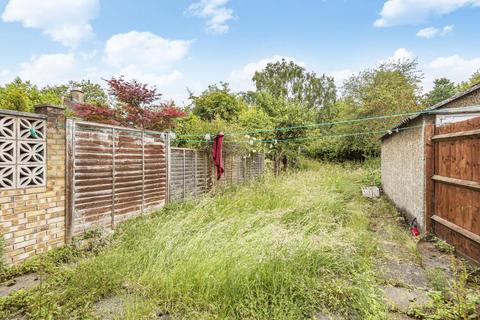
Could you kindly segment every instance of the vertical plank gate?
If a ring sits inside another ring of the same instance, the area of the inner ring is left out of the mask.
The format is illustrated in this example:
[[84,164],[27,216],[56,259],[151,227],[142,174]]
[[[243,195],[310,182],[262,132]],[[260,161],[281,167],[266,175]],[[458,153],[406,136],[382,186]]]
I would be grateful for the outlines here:
[[[475,260],[480,262],[480,116],[460,116],[445,123],[439,122],[437,117],[437,125],[432,126],[431,146],[427,140],[427,149],[431,147],[433,156],[431,160],[427,157],[427,179],[427,192],[426,196],[427,230],[431,230],[439,237],[454,245],[459,252]],[[427,129],[427,138],[429,130]]]
[[100,226],[110,229],[114,228],[116,224],[128,218],[155,210],[162,207],[165,203],[167,192],[167,146],[165,133],[132,129],[67,119],[67,205],[66,234],[68,240],[94,226]]

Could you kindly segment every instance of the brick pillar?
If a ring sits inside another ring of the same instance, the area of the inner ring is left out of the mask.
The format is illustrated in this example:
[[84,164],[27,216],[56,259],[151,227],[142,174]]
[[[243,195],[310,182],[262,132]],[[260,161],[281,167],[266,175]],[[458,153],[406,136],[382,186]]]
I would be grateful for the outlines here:
[[65,108],[61,106],[43,105],[39,105],[35,107],[35,112],[39,114],[43,114],[47,116],[47,148],[46,169],[47,173],[46,194],[36,196],[44,196],[49,206],[45,212],[45,224],[44,228],[46,232],[43,241],[42,250],[38,250],[36,253],[41,253],[60,246],[64,245],[65,241],[65,176],[66,172],[65,163],[65,148],[66,144],[65,135]]
[[42,105],[35,108],[37,113],[42,114],[47,117],[38,117],[38,114],[30,114],[18,112],[8,112],[8,116],[14,117],[46,120],[46,152],[45,157],[46,181],[44,186],[15,188],[0,190],[0,234],[3,238],[5,247],[4,246],[5,259],[8,264],[16,264],[28,258],[45,252],[53,248],[61,246],[65,243],[65,122],[64,107]]

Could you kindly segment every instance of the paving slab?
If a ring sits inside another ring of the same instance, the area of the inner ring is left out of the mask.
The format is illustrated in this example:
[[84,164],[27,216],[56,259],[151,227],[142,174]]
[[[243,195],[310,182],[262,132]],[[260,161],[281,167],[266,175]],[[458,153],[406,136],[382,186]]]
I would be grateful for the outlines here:
[[417,306],[421,307],[427,305],[429,301],[429,298],[426,291],[419,289],[412,289],[400,287],[386,286],[382,288],[386,299],[385,300],[390,310],[405,313],[408,311],[411,306]]
[[433,243],[429,242],[422,242],[418,244],[418,249],[421,255],[422,264],[425,269],[433,269],[438,268],[443,270],[448,277],[454,277],[451,270],[452,260],[452,255],[440,252]]
[[408,287],[421,288],[428,288],[428,280],[426,276],[425,271],[421,266],[413,263],[409,261],[402,261],[390,260],[383,263],[381,268],[380,273],[382,277],[389,282],[397,283],[401,283]]

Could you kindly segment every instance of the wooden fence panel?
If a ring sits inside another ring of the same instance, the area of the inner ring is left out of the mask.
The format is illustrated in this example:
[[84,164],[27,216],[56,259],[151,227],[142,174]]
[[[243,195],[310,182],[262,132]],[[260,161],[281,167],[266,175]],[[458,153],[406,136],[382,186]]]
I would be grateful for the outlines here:
[[470,119],[435,127],[435,135],[431,138],[434,143],[434,174],[432,178],[434,191],[433,195],[434,199],[432,221],[434,232],[441,238],[454,245],[458,251],[470,257],[475,260],[480,261],[480,148],[480,134],[476,133],[480,125],[480,117],[474,117]]
[[114,228],[116,224],[131,217],[155,210],[163,206],[166,200],[166,181],[167,177],[165,133],[137,130],[81,121],[68,120],[67,127],[67,232],[68,239],[95,226],[101,226],[107,228]]
[[227,153],[225,152],[223,156],[224,161],[225,173],[220,180],[215,180],[214,184],[218,185],[222,185],[239,184],[262,175],[263,175],[264,171],[264,163],[265,157],[263,153],[258,153],[247,155],[232,153]]
[[256,153],[247,158],[247,172],[248,172],[247,176],[250,178],[255,178],[264,174],[264,169],[265,155],[261,153]]
[[137,131],[114,130],[114,141],[115,145],[114,152],[114,169],[113,173],[114,179],[114,202],[113,221],[114,225],[133,216],[141,214],[143,199],[143,154],[142,133]]
[[163,133],[145,132],[144,135],[144,211],[149,212],[162,207],[166,203],[167,185],[167,156],[166,152],[167,145]]
[[95,225],[102,226],[108,228],[112,227],[113,198],[113,137],[111,129],[104,127],[91,127],[87,125],[76,125],[74,122],[73,133],[73,141],[69,142],[73,144],[73,162],[71,168],[73,172],[72,190],[73,198],[72,222],[73,224],[71,235],[76,235],[81,233]]
[[215,182],[213,164],[209,152],[190,149],[174,148],[169,149],[165,133],[137,130],[68,119],[67,133],[67,238],[78,235],[94,226],[113,228],[120,222],[135,216],[161,208],[167,200],[167,191],[169,200],[173,202],[183,201],[206,193],[216,184],[238,184],[262,174],[264,157],[261,153],[246,157],[238,154],[224,154],[225,174],[220,181]]
[[198,196],[207,192],[211,189],[211,174],[209,158],[207,152],[192,149],[172,148],[171,151],[171,163],[169,187],[169,197],[172,202],[184,201],[190,198]]
[[224,185],[239,184],[263,174],[264,168],[264,154],[254,154],[250,156],[239,154],[224,152],[223,156],[225,172],[221,179],[217,181],[215,171],[210,153],[206,151],[202,151],[191,149],[171,148],[171,157],[169,187],[169,195],[170,201],[177,202],[184,201],[190,198],[204,194],[210,190],[215,186]]

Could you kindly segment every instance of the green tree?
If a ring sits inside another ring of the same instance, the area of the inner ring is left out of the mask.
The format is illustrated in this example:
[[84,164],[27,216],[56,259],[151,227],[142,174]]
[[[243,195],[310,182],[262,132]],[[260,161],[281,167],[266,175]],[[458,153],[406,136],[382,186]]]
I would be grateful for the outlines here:
[[207,121],[211,121],[218,118],[228,121],[232,121],[238,118],[238,116],[242,109],[245,108],[245,104],[240,97],[231,92],[227,83],[221,82],[219,86],[215,85],[211,85],[199,96],[190,95],[193,105],[192,112],[203,120]]
[[0,108],[5,109],[27,112],[33,112],[33,106],[38,104],[47,103],[57,103],[61,101],[55,96],[48,92],[44,92],[28,81],[23,81],[18,77],[11,82],[0,87]]
[[475,85],[480,84],[480,70],[479,68],[469,79],[469,80],[465,82],[461,82],[457,87],[457,91],[460,92],[464,91]]
[[[258,140],[265,140],[269,141],[263,149],[270,153],[275,163],[275,169],[276,173],[289,167],[294,167],[298,162],[299,152],[299,148],[305,144],[307,136],[311,131],[301,127],[307,124],[311,124],[316,118],[317,110],[313,109],[308,109],[303,105],[295,101],[291,101],[264,91],[246,93],[244,99],[254,106],[250,112],[254,111],[257,115],[250,114],[251,121],[263,127],[267,131],[257,133],[253,135]],[[259,119],[255,122],[252,118],[256,117],[255,118]],[[291,127],[296,127],[298,128],[287,129]],[[275,129],[270,131],[267,129]]]
[[332,117],[332,108],[336,99],[336,89],[333,78],[325,75],[318,76],[313,72],[309,72],[303,67],[293,62],[282,59],[274,63],[269,63],[262,71],[257,71],[253,77],[257,92],[264,92],[269,94],[274,97],[280,98],[290,103],[294,103],[308,110],[315,110],[317,114],[317,119],[323,119]]
[[108,96],[107,94],[100,84],[92,82],[89,80],[84,80],[80,81],[70,81],[66,84],[57,85],[53,86],[48,86],[42,89],[43,92],[51,94],[52,96],[56,96],[61,101],[61,97],[66,97],[73,88],[80,88],[84,92],[85,96],[85,103],[92,105],[101,106],[106,106],[108,103]]
[[61,105],[63,101],[62,98],[67,96],[72,88],[79,87],[84,91],[86,103],[99,106],[104,106],[108,104],[108,99],[107,95],[101,86],[88,80],[83,80],[79,82],[70,81],[66,84],[45,87],[40,89],[35,85],[28,81],[23,81],[18,77],[11,82],[0,87],[0,108],[28,112],[33,112],[33,106],[39,104],[48,104]]
[[446,78],[434,79],[434,88],[430,92],[426,94],[424,102],[427,107],[430,107],[453,96],[456,92],[456,87],[453,82]]
[[[374,69],[363,71],[345,81],[343,95],[336,105],[337,115],[334,121],[341,121],[376,116],[408,113],[422,110],[420,90],[422,75],[417,69],[417,63],[413,60],[402,61],[385,63]],[[330,137],[314,142],[310,150],[311,154],[317,157],[340,160],[351,159],[363,159],[370,156],[378,155],[380,148],[379,137],[385,132],[400,121],[403,117],[396,117],[371,121],[353,122],[335,125],[323,134],[337,137]]]

